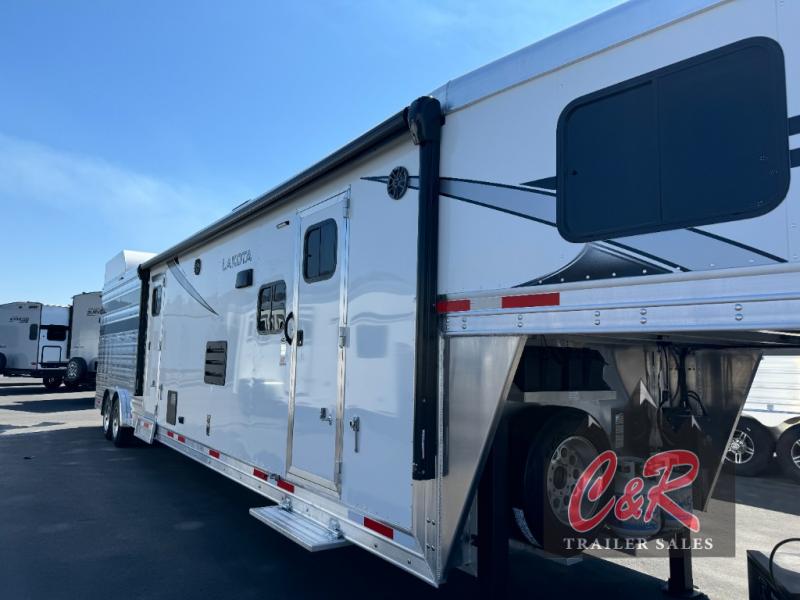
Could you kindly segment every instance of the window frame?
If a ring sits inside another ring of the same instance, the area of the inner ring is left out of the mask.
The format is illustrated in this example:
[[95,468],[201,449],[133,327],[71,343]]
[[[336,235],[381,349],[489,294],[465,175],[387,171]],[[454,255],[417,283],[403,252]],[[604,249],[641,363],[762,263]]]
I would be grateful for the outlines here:
[[[45,325],[40,328],[45,331],[45,337],[47,341],[60,342],[67,341],[68,335],[69,327],[64,325]],[[59,335],[56,337],[51,337],[52,333],[59,332]]]
[[268,324],[272,324],[273,310],[273,306],[275,294],[275,287],[283,284],[284,292],[283,308],[284,322],[286,317],[287,299],[288,298],[286,281],[283,279],[278,279],[265,284],[259,287],[257,295],[256,318],[256,330],[259,335],[271,335],[279,333],[283,333],[283,326],[276,329],[261,329],[260,326],[262,310],[262,291],[268,288],[272,290],[270,296],[270,306],[267,319]]
[[158,317],[161,313],[163,293],[163,286],[160,284],[156,284],[153,288],[151,295],[151,300],[150,313],[151,317]]
[[[775,209],[784,201],[789,189],[789,150],[787,142],[785,150],[786,160],[777,160],[783,170],[780,174],[780,188],[770,196],[763,199],[757,207],[746,210],[732,210],[728,213],[711,215],[699,213],[688,218],[670,219],[661,218],[658,222],[639,225],[628,225],[592,231],[574,230],[569,224],[569,214],[576,209],[575,201],[568,201],[565,197],[567,193],[567,159],[568,121],[575,111],[594,102],[650,84],[657,88],[661,79],[684,70],[710,62],[752,47],[756,47],[770,54],[769,66],[772,71],[777,71],[772,82],[775,87],[768,109],[774,112],[773,127],[770,133],[776,146],[770,150],[780,147],[782,159],[785,135],[777,130],[785,125],[787,117],[786,92],[786,71],[782,48],[778,42],[769,37],[749,37],[688,58],[574,99],[562,111],[557,122],[557,165],[556,224],[561,237],[570,242],[583,243],[665,231],[672,231],[691,227],[735,221],[761,216]],[[659,194],[664,189],[659,181]],[[656,96],[653,103],[657,104],[660,96]],[[657,133],[656,138],[661,142],[660,137]]]
[[[306,283],[314,283],[327,280],[334,276],[338,267],[338,224],[335,218],[328,218],[313,224],[307,227],[303,237],[303,250],[302,273],[303,278]],[[308,257],[308,243],[309,235],[316,229],[320,230],[320,248],[321,246],[321,232],[323,227],[329,223],[332,223],[334,232],[333,249],[333,267],[331,271],[312,277],[307,277]]]

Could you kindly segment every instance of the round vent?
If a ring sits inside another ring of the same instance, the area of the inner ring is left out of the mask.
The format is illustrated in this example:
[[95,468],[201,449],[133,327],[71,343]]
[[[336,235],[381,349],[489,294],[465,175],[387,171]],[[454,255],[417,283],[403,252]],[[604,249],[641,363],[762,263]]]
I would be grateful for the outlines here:
[[404,167],[400,166],[393,169],[390,174],[387,183],[387,192],[389,196],[395,200],[400,199],[405,193],[408,187],[409,181],[409,175],[408,170]]

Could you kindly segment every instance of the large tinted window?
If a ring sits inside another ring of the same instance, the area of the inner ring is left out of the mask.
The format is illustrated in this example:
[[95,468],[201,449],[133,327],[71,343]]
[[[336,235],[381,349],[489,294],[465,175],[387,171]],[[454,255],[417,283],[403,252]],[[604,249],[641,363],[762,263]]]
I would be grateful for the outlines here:
[[311,226],[307,229],[304,239],[304,250],[303,271],[304,279],[308,282],[318,281],[330,278],[334,274],[336,267],[337,243],[337,228],[336,223],[333,219],[329,219]]
[[788,192],[789,164],[784,63],[780,45],[767,38],[749,38],[574,100],[562,113],[558,126],[558,229],[570,241],[586,241],[739,219],[764,214],[778,205]]
[[68,327],[64,326],[54,325],[43,326],[46,331],[46,339],[49,341],[65,341],[67,338]]

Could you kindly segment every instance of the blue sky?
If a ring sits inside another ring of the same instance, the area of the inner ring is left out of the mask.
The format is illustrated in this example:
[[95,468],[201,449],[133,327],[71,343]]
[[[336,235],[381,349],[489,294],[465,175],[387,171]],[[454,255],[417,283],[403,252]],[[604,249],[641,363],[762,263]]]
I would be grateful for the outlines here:
[[617,4],[620,0],[495,0],[429,0],[339,0],[295,2],[172,0],[168,2],[117,0],[113,2],[14,0],[0,4],[0,301],[29,300],[66,304],[74,293],[101,288],[105,262],[122,248],[157,252],[191,234],[240,203],[276,185],[446,81]]

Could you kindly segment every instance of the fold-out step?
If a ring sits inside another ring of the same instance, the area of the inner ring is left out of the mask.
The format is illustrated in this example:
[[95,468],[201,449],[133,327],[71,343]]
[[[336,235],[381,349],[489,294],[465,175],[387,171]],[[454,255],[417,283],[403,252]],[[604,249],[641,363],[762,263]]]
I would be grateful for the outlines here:
[[249,512],[254,517],[297,543],[309,551],[314,552],[336,548],[351,544],[342,537],[340,532],[329,529],[299,514],[288,510],[278,505],[263,507],[251,508]]

